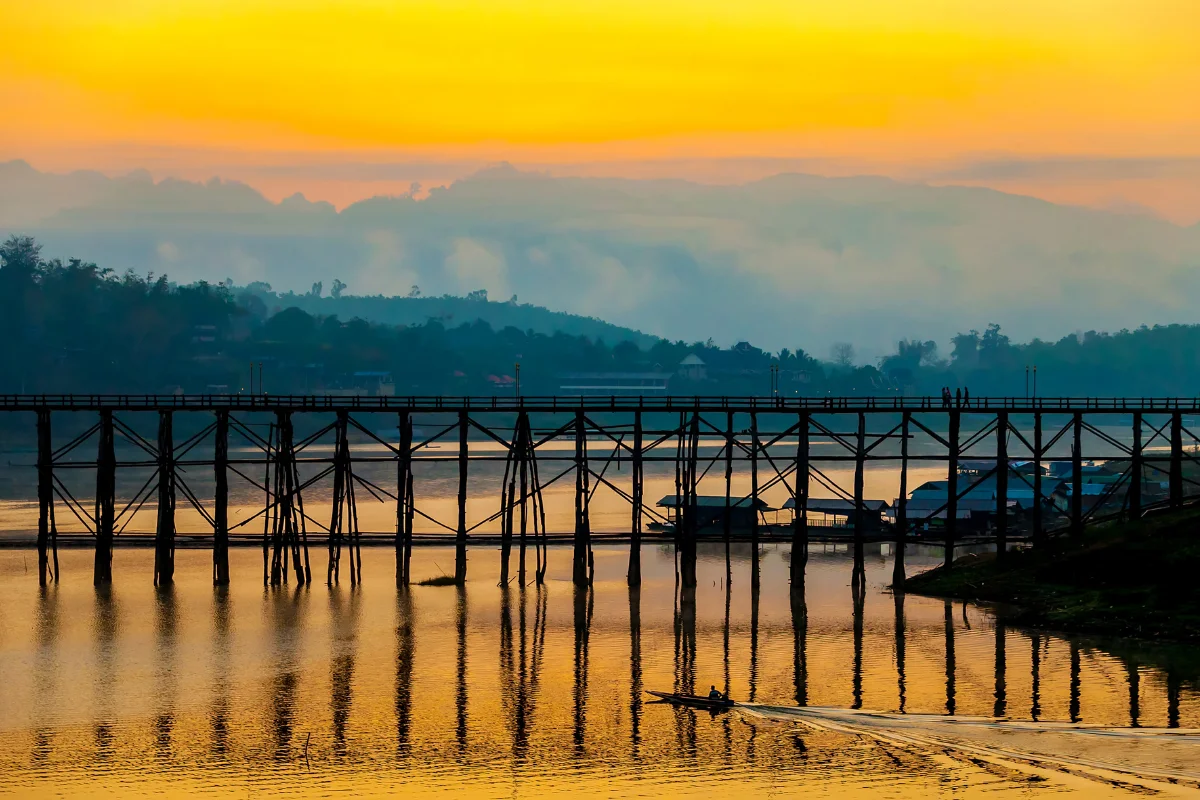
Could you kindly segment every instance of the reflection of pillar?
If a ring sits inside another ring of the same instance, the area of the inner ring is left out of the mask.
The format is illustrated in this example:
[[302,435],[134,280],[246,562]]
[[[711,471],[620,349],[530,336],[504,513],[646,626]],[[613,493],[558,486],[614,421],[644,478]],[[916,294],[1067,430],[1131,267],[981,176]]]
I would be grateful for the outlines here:
[[630,731],[632,756],[636,761],[640,756],[640,728],[642,708],[642,692],[641,639],[640,616],[640,588],[633,586],[629,589],[630,661],[630,714],[631,726]]
[[[853,639],[854,650],[852,676],[852,709],[861,709],[862,705],[863,657],[863,641],[865,592],[861,591],[856,587],[852,589]],[[856,566],[855,573],[859,571]]]
[[231,627],[230,600],[227,587],[220,585],[214,589],[212,612],[213,616],[214,699],[210,715],[210,723],[212,740],[211,749],[212,755],[222,758],[226,755],[228,747],[229,719],[229,696],[231,641]]
[[1069,696],[1069,718],[1072,723],[1080,722],[1081,659],[1079,645],[1072,640],[1070,647],[1070,673]]
[[684,586],[680,591],[681,609],[682,651],[682,661],[681,682],[682,692],[686,694],[695,694],[696,624],[696,588],[692,586]]
[[330,594],[330,607],[334,641],[331,664],[330,683],[331,698],[330,702],[333,731],[333,751],[335,756],[344,757],[347,753],[345,732],[351,710],[354,674],[358,609],[358,591],[352,588],[348,602],[349,610],[339,589],[334,589]]
[[397,756],[406,759],[411,753],[410,737],[412,708],[412,680],[415,649],[415,619],[412,593],[404,589],[398,596],[396,675],[395,703],[397,723]]
[[468,697],[467,674],[467,632],[468,610],[466,589],[460,584],[457,590],[456,621],[457,644],[456,655],[456,689],[455,694],[456,716],[456,739],[460,757],[465,757],[468,743]]
[[172,588],[161,588],[156,594],[156,653],[158,658],[157,671],[157,688],[159,712],[155,720],[156,748],[159,758],[170,758],[172,751],[172,740],[176,686],[175,663],[177,616],[176,600]]
[[1140,711],[1140,677],[1136,663],[1128,660],[1125,665],[1128,679],[1130,728],[1136,728],[1140,727],[1139,723]]
[[995,700],[993,712],[994,717],[1004,717],[1006,713],[1006,631],[1004,623],[997,618],[995,625],[995,683],[994,696]]
[[273,617],[272,623],[275,640],[275,652],[272,660],[275,670],[272,692],[272,705],[271,730],[274,741],[274,759],[281,763],[290,763],[292,759],[291,749],[295,703],[299,680],[299,669],[296,656],[301,628],[299,621],[300,611],[300,589],[293,593],[277,592],[267,595],[267,601],[272,604]]
[[1180,709],[1181,681],[1177,672],[1168,666],[1166,674],[1167,708],[1167,728],[1180,728]]
[[758,632],[759,626],[760,572],[758,544],[755,544],[752,549],[751,605],[750,652],[749,675],[749,701],[754,702],[756,698],[758,671]]
[[948,714],[954,715],[956,710],[955,665],[955,636],[952,603],[947,599],[944,603],[945,658],[946,688],[946,708]]
[[1041,643],[1040,636],[1034,632],[1031,636],[1031,719],[1036,722],[1039,718],[1041,712],[1040,701],[1040,671]]
[[[46,709],[53,707],[57,672],[57,648],[59,632],[59,615],[57,590],[49,590],[42,588],[39,595],[36,629],[37,648],[33,679],[35,692],[34,699],[35,708]],[[32,760],[39,764],[46,762],[50,756],[53,727],[48,724],[46,716],[41,716],[34,734]]]
[[592,595],[590,589],[585,586],[577,586],[574,590],[574,674],[573,697],[573,740],[575,755],[581,757],[585,755],[586,713],[588,673],[588,644],[592,607]]
[[904,610],[904,593],[896,592],[893,596],[895,613],[894,618],[894,631],[898,692],[898,713],[905,713],[906,697],[906,626]]
[[806,601],[803,587],[793,584],[793,589],[790,594],[794,642],[793,666],[795,691],[794,699],[798,706],[806,706],[808,698],[807,649],[807,630],[808,626]]
[[98,711],[94,734],[97,756],[100,760],[106,760],[112,756],[112,719],[115,714],[112,706],[114,697],[113,679],[116,656],[116,643],[118,627],[118,608],[112,597],[110,586],[100,586],[95,593],[95,617],[97,677],[95,683],[95,706]]

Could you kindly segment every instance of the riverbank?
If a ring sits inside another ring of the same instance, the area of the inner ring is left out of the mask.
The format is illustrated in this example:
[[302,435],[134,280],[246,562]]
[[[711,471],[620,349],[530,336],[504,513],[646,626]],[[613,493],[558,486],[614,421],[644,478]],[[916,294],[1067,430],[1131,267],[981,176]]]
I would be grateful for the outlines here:
[[1200,644],[1200,510],[1189,510],[1142,520],[1089,529],[1081,541],[1055,540],[1042,551],[1012,551],[1001,561],[992,554],[966,556],[956,561],[952,569],[937,568],[908,579],[906,590],[912,593],[996,604],[1005,622],[1070,632]]

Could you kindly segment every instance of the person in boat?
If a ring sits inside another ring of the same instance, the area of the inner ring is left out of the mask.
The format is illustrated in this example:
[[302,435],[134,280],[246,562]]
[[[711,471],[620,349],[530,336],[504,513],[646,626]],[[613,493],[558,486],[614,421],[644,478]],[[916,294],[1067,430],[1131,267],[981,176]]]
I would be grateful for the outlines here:
[[715,685],[710,686],[710,691],[708,695],[708,700],[719,701],[723,701],[727,699],[720,691],[715,688]]

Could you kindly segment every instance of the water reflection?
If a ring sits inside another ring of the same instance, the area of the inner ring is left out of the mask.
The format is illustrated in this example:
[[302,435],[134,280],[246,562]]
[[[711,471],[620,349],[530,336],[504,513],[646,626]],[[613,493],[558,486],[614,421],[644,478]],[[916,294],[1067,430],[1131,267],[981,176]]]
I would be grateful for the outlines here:
[[[868,560],[858,581],[853,555],[810,558],[805,582],[789,582],[790,565],[779,549],[749,549],[729,582],[723,552],[701,555],[697,587],[677,586],[671,553],[647,551],[643,587],[624,583],[625,550],[596,550],[597,585],[580,589],[550,573],[546,586],[496,586],[482,581],[455,588],[415,587],[402,591],[374,577],[372,558],[390,566],[390,552],[364,552],[365,582],[353,588],[250,588],[261,565],[248,550],[230,588],[188,582],[180,550],[180,576],[173,591],[98,590],[65,582],[56,590],[3,593],[5,649],[0,650],[0,669],[14,685],[0,704],[0,768],[47,782],[74,758],[78,770],[140,776],[148,757],[163,777],[204,764],[208,775],[309,774],[352,780],[367,762],[383,769],[399,761],[410,777],[486,772],[503,763],[516,795],[534,794],[533,779],[563,788],[561,765],[568,763],[583,792],[603,793],[600,775],[640,775],[643,793],[671,793],[653,777],[663,770],[719,782],[733,775],[752,784],[782,774],[797,787],[837,775],[937,786],[962,780],[962,769],[889,747],[851,745],[836,736],[754,721],[736,713],[713,714],[646,702],[645,688],[704,694],[711,684],[739,699],[771,704],[976,716],[1153,728],[1200,726],[1200,697],[1181,660],[1149,662],[1143,652],[1112,655],[1090,642],[1004,626],[979,609],[884,590],[889,564]],[[78,728],[93,742],[81,756],[70,738]],[[437,560],[417,549],[413,570]],[[84,657],[65,657],[78,644]]]

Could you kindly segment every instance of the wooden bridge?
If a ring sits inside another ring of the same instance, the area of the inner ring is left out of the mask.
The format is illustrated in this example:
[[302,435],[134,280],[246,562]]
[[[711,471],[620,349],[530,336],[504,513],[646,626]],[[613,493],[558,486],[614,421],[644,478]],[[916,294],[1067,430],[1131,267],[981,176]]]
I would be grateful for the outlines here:
[[[573,581],[582,586],[592,582],[592,545],[602,540],[629,543],[628,583],[641,581],[640,554],[648,522],[669,522],[643,498],[646,465],[674,471],[676,517],[653,541],[673,543],[683,586],[695,586],[699,484],[714,468],[723,467],[725,507],[722,530],[704,532],[719,542],[790,540],[792,581],[802,581],[809,541],[836,540],[853,545],[858,578],[866,542],[883,538],[895,544],[895,581],[903,581],[904,544],[916,541],[943,546],[947,565],[963,543],[987,542],[1003,553],[1012,545],[1040,547],[1052,535],[1080,536],[1088,524],[1184,506],[1200,484],[1197,398],[975,398],[963,405],[929,397],[365,397],[232,395],[0,395],[0,410],[10,431],[22,416],[36,423],[39,573],[42,584],[58,580],[58,512],[65,510],[81,523],[95,546],[94,583],[111,583],[113,547],[125,540],[119,524],[156,499],[154,582],[162,586],[173,581],[177,501],[191,505],[211,528],[214,583],[229,583],[229,546],[249,542],[263,546],[265,584],[313,581],[309,544],[326,545],[328,583],[338,582],[344,555],[352,583],[361,581],[361,545],[385,543],[395,548],[397,586],[409,584],[411,548],[424,542],[454,545],[456,582],[466,581],[468,545],[500,543],[500,582],[509,583],[512,551],[517,549],[517,580],[526,582],[528,548],[534,549],[533,580],[544,581],[547,545],[567,541],[573,546]],[[416,462],[457,463],[457,516],[442,521],[421,510],[413,476]],[[899,492],[886,525],[865,525],[864,470],[877,461],[899,466]],[[491,461],[505,464],[495,513],[469,527],[466,513],[470,464]],[[756,513],[747,529],[733,529],[728,509],[742,503],[756,509],[761,493],[783,487],[796,511],[787,528],[766,525]],[[629,525],[624,531],[592,531],[590,504],[600,485],[629,502]],[[548,486],[574,478],[574,530],[549,532],[543,492]],[[944,501],[909,512],[910,467],[944,467]],[[808,503],[812,491],[846,501],[856,512],[841,530],[810,523]],[[356,499],[362,492],[395,506],[394,531],[360,531]],[[245,480],[265,497],[261,511],[230,525],[229,480]],[[323,481],[332,484],[332,510],[327,521],[305,514],[303,493]],[[117,470],[130,467],[153,471],[149,480],[120,506],[117,496]],[[87,505],[61,480],[64,470],[94,470],[95,500]],[[983,486],[994,505],[985,526],[969,525],[962,509]],[[395,480],[385,487],[355,471],[356,464],[394,463]],[[214,496],[202,500],[187,483],[188,469],[212,469]],[[1093,459],[1107,462],[1105,480],[1085,491],[1085,472]],[[733,493],[734,464],[750,473],[750,493]],[[156,414],[156,438],[141,434],[132,418]],[[55,442],[55,421],[69,415],[75,436]],[[614,462],[633,466],[626,487],[607,473]],[[430,454],[434,442],[457,439],[457,452],[446,457]],[[841,486],[828,465],[853,465],[851,485]],[[414,534],[417,516],[445,532]],[[352,439],[371,443],[375,455],[353,454]],[[479,533],[481,525],[499,522],[500,535]],[[119,461],[117,441],[138,457]],[[182,417],[191,433],[181,438],[173,433]],[[376,434],[382,416],[396,436]],[[95,448],[95,459],[78,459],[85,444]],[[231,439],[251,457],[231,457]],[[416,418],[433,433],[414,436]],[[313,429],[297,437],[298,419]],[[331,443],[331,455],[316,452]]]

